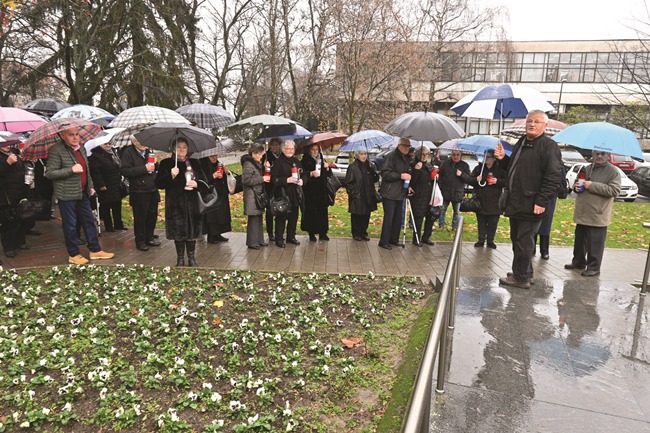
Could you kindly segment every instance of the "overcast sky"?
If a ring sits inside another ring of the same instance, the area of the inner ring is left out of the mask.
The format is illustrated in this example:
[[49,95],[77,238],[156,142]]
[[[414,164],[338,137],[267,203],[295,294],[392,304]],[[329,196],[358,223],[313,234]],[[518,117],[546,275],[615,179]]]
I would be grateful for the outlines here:
[[[516,0],[488,0],[492,5],[505,7],[509,10],[510,20],[509,30],[511,40],[515,41],[536,40],[584,40],[637,38],[636,32],[629,27],[643,28],[635,19],[646,23],[650,22],[645,7],[646,0],[548,0],[538,1]],[[644,31],[648,31],[647,23]]]

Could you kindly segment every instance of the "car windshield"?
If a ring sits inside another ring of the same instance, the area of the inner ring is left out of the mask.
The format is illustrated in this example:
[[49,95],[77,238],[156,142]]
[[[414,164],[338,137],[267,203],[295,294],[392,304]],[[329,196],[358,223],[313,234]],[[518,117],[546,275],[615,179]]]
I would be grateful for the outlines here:
[[616,162],[631,162],[632,160],[633,159],[629,156],[619,155],[613,155],[613,161]]
[[570,150],[566,150],[561,152],[562,156],[563,159],[582,160],[584,160],[583,156],[578,152],[576,151]]

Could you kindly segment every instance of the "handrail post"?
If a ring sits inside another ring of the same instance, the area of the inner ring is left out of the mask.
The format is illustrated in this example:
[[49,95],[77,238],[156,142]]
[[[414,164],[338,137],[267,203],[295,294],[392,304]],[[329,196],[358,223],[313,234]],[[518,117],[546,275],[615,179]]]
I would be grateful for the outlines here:
[[[647,289],[648,279],[650,272],[650,246],[649,244],[648,250],[648,254],[646,260],[641,289],[641,296],[645,296],[646,292],[647,294]],[[650,228],[650,223],[643,223],[644,228]]]
[[458,227],[454,241],[454,244],[458,246],[456,257],[455,255],[453,265],[454,271],[452,276],[453,282],[453,287],[450,293],[449,312],[447,320],[447,325],[450,329],[454,329],[455,325],[455,317],[456,305],[457,291],[459,287],[461,259],[462,255],[462,236],[464,224],[464,217],[461,216],[459,222]]
[[[436,394],[444,394],[444,387],[445,373],[447,365],[447,334],[449,327],[444,325],[441,330],[441,334],[438,349],[438,370],[437,377]],[[449,307],[445,309],[443,323],[447,323],[449,314]],[[455,287],[449,288],[454,292]]]

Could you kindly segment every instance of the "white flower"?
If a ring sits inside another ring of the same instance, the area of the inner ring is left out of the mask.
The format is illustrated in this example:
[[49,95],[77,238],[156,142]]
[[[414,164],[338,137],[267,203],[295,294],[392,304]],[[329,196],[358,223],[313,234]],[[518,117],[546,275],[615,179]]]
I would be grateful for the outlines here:
[[173,422],[178,422],[179,420],[179,418],[175,410],[173,409],[169,409],[169,411],[168,411],[170,415],[172,423]]
[[19,426],[22,428],[28,428],[30,425],[29,421],[26,421],[22,422]]
[[212,384],[210,383],[203,383],[202,386],[202,388],[207,389],[212,389]]
[[295,424],[294,420],[289,420],[287,424],[286,430],[287,432],[292,431]]
[[249,425],[254,423],[258,420],[259,416],[259,414],[256,414],[252,417],[248,417],[248,423]]
[[108,389],[105,387],[100,390],[100,399],[103,400],[106,398],[107,393]]
[[290,408],[290,405],[288,399],[285,403],[285,408],[283,411],[283,415],[286,416],[291,416],[292,412]]
[[240,409],[241,407],[241,405],[240,401],[230,401],[230,405],[229,406],[232,411],[235,411]]
[[258,396],[262,396],[266,394],[265,388],[263,387],[261,387],[257,389],[256,394]]
[[30,401],[33,401],[33,398],[35,394],[35,391],[31,390],[30,391],[29,389],[28,394]]
[[133,409],[137,417],[141,415],[141,411],[140,409],[141,405],[139,404],[134,404]]
[[197,394],[191,391],[187,394],[187,396],[190,400],[195,401],[197,400],[198,396]]
[[278,341],[278,343],[282,341],[282,338],[280,334],[276,334],[274,338],[277,343]]
[[115,412],[115,417],[118,418],[124,415],[125,410],[124,409],[121,405]]
[[175,361],[177,365],[184,365],[185,362],[184,359],[180,358],[181,357],[176,356]]
[[210,398],[213,402],[217,402],[222,400],[222,396],[217,392],[213,392]]
[[62,411],[72,411],[72,405],[69,401],[68,403],[66,403],[64,407],[63,406]]

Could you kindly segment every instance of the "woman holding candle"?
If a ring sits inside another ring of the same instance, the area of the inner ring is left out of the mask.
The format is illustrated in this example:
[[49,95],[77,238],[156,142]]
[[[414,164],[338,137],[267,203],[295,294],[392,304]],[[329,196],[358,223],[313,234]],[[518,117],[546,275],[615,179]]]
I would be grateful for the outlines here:
[[218,159],[217,155],[213,155],[199,159],[203,172],[204,176],[208,179],[208,183],[214,186],[218,196],[216,208],[203,216],[204,232],[207,232],[207,242],[212,244],[229,241],[221,234],[231,231],[231,218],[229,198],[229,192],[227,184],[227,178],[228,170]]

